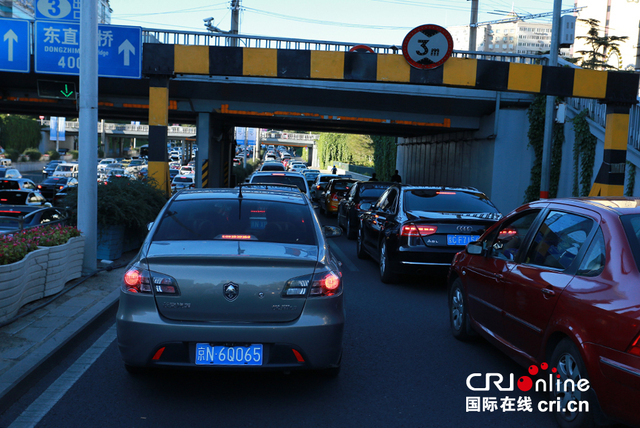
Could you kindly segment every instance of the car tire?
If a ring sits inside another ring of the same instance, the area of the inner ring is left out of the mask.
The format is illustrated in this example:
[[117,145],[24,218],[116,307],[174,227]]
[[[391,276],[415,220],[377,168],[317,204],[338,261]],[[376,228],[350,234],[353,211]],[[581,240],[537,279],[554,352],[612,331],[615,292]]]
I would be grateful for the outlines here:
[[[550,399],[554,401],[559,399],[562,408],[567,410],[553,412],[559,426],[563,428],[587,428],[596,426],[594,417],[595,413],[592,409],[599,409],[594,390],[590,387],[586,392],[581,392],[577,387],[572,391],[565,392],[554,390],[557,388],[551,388]],[[553,352],[550,362],[550,368],[556,368],[561,384],[564,384],[565,380],[572,379],[577,383],[579,379],[589,379],[585,364],[577,347],[569,338],[564,338],[556,347]],[[580,402],[583,401],[588,401],[590,412],[569,412],[567,408],[567,403],[572,402]]]
[[356,247],[356,254],[359,259],[366,259],[368,258],[368,254],[367,254],[365,249],[364,248],[362,233],[362,228],[361,226],[358,230],[357,236]]
[[352,224],[351,220],[347,217],[346,224],[346,234],[347,238],[351,240],[356,239],[357,235],[357,231]]
[[468,341],[472,339],[474,335],[470,326],[467,301],[464,295],[463,285],[460,278],[456,278],[450,287],[448,300],[449,306],[449,310],[450,326],[452,334],[455,338],[461,341]]
[[386,284],[392,283],[394,279],[390,271],[389,266],[389,259],[387,249],[386,242],[383,237],[380,247],[380,259],[379,264],[381,281]]

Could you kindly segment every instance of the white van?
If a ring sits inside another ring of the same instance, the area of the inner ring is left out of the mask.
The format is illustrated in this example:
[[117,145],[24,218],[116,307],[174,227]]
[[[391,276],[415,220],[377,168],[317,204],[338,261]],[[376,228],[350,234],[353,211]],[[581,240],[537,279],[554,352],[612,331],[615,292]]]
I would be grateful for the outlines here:
[[58,164],[55,170],[52,175],[54,177],[78,177],[78,163],[62,163]]

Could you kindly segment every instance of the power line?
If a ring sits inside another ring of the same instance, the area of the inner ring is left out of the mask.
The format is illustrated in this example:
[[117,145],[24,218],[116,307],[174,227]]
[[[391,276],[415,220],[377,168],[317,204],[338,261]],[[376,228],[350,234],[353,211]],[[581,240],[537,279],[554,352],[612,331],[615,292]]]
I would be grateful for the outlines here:
[[402,26],[388,26],[365,24],[354,24],[334,21],[318,20],[287,15],[251,8],[247,7],[243,7],[244,10],[252,12],[256,14],[274,17],[287,20],[320,25],[335,26],[355,28],[387,30],[410,29],[414,27]]

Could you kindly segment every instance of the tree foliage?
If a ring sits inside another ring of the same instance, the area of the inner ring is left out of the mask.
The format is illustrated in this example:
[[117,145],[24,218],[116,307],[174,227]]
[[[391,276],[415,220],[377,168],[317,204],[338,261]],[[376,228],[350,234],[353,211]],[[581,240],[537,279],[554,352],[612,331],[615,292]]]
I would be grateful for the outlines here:
[[370,167],[373,166],[374,156],[373,142],[369,136],[353,134],[324,133],[320,135],[318,142],[318,157],[321,168],[328,168],[337,162]]
[[397,138],[388,136],[371,136],[374,148],[374,163],[377,176],[379,180],[384,181],[390,180],[391,177],[394,173],[396,168]]
[[629,38],[626,36],[599,36],[599,28],[600,24],[598,20],[594,19],[580,19],[579,21],[586,23],[590,26],[586,36],[578,36],[577,38],[586,40],[586,44],[592,49],[578,51],[575,53],[582,56],[578,59],[579,65],[583,68],[598,70],[618,69],[618,66],[613,66],[607,63],[610,56],[615,53],[619,56],[621,55],[619,48],[620,42],[624,42]]
[[22,153],[29,148],[38,148],[41,140],[41,126],[35,118],[21,115],[0,115],[0,145],[5,149],[12,149]]

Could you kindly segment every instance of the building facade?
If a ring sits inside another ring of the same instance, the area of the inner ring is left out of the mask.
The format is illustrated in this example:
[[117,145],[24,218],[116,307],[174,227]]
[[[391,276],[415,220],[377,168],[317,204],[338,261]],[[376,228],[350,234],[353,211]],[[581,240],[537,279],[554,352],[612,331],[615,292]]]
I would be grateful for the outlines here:
[[[476,51],[501,53],[522,54],[536,54],[549,51],[551,40],[551,31],[552,25],[548,23],[536,23],[524,21],[515,22],[499,23],[478,26],[476,38],[477,42]],[[456,26],[447,28],[454,41],[454,50],[469,50],[469,26]]]

